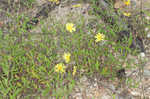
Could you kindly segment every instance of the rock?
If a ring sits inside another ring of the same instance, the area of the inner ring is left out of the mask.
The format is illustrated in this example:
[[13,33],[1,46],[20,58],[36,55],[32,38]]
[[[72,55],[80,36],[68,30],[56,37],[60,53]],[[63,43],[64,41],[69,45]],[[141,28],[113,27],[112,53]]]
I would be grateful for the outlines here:
[[82,93],[76,93],[73,97],[73,99],[82,99]]
[[150,78],[150,70],[144,70],[143,72],[143,76],[148,77]]
[[140,55],[141,58],[144,58],[145,57],[145,53],[143,52],[141,52]]
[[127,90],[123,90],[121,93],[116,95],[115,99],[133,99],[133,97],[129,91]]
[[112,99],[112,97],[111,96],[107,94],[103,94],[101,97],[101,99]]
[[134,96],[140,96],[142,94],[136,91],[131,91],[131,94]]
[[148,16],[144,17],[148,20],[150,20],[150,17]]
[[131,4],[133,8],[136,8],[137,2],[136,4],[136,0],[131,0]]
[[145,29],[145,32],[149,31],[149,28],[147,26]]
[[150,38],[150,33],[148,33],[147,36],[147,38]]

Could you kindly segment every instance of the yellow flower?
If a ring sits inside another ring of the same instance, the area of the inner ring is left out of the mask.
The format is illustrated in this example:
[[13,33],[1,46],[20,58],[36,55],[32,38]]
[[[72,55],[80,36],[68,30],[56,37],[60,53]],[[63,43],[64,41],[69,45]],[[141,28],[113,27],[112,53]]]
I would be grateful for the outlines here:
[[76,28],[75,28],[73,23],[67,23],[66,25],[66,29],[70,32],[73,33],[71,32],[76,31]]
[[130,13],[128,13],[124,12],[123,15],[128,17],[132,14]]
[[69,63],[70,61],[70,56],[72,55],[68,52],[69,53],[64,53],[63,57],[66,63]]
[[60,0],[50,0],[48,1],[55,2],[57,4],[61,3],[58,1]]
[[73,7],[77,8],[75,7],[81,7],[81,4],[77,4],[72,6]]
[[74,66],[72,75],[74,76],[76,74],[77,68],[78,67]]
[[124,0],[124,4],[127,6],[130,5],[130,0]]
[[100,42],[98,41],[104,40],[105,36],[104,34],[99,33],[97,34],[96,34],[95,38],[96,38],[95,42]]
[[60,73],[64,73],[66,68],[66,66],[62,63],[60,63],[56,65],[55,68],[55,72]]

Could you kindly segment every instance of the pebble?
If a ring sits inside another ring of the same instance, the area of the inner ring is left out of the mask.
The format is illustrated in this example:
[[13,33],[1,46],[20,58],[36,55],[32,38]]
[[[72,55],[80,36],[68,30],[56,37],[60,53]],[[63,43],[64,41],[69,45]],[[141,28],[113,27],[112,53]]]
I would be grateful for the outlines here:
[[143,52],[141,52],[140,55],[141,58],[144,58],[145,57],[145,53]]
[[148,16],[144,17],[148,20],[150,20],[150,17]]
[[150,70],[145,69],[143,73],[143,76],[150,77]]
[[82,94],[80,93],[76,93],[75,97],[74,95],[73,98],[78,99],[82,99]]
[[80,80],[80,82],[87,82],[88,78],[85,76],[83,76]]
[[150,33],[148,33],[147,36],[147,38],[150,38]]
[[147,26],[145,29],[146,33],[149,29]]
[[48,1],[46,0],[36,0],[38,6],[40,6]]
[[93,86],[96,87],[99,85],[96,83],[95,82]]
[[102,99],[111,99],[113,98],[109,95],[105,93],[104,93],[101,98]]
[[131,91],[131,94],[134,96],[140,96],[141,94],[140,93],[135,91]]

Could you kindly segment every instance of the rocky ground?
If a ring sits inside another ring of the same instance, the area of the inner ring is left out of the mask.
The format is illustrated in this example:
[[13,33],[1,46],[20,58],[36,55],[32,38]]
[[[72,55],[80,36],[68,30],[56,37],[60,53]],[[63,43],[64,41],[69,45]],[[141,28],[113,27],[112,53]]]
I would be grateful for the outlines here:
[[[106,79],[101,79],[98,74],[93,77],[90,77],[84,76],[78,81],[73,91],[68,98],[71,99],[150,99],[150,35],[150,28],[146,26],[145,30],[147,33],[147,37],[144,41],[144,45],[146,50],[145,54],[142,53],[138,56],[137,57],[129,55],[127,59],[134,59],[136,65],[137,63],[139,67],[137,67],[132,70],[125,70],[126,76],[126,80],[125,78],[124,82],[120,81],[116,78],[114,81]],[[90,25],[95,26],[94,21],[99,21],[99,23],[103,22],[101,20],[97,20],[95,16],[89,14],[91,7],[90,3],[86,2],[87,3],[81,2],[69,4],[65,4],[65,0],[59,5],[54,5],[49,12],[48,15],[43,13],[40,15],[41,20],[44,20],[44,24],[37,23],[34,29],[27,30],[31,33],[38,33],[36,34],[38,35],[33,35],[33,40],[39,40],[41,36],[42,35],[39,36],[38,34],[42,32],[42,27],[50,27],[57,23],[57,22],[61,22],[61,24],[65,24],[68,21],[73,21],[73,23],[80,24],[81,16],[85,21],[85,26]],[[2,30],[7,33],[9,31],[4,27],[10,22],[14,23],[13,22],[13,16],[12,18],[8,17],[6,17],[6,12],[3,10],[9,5],[4,5],[8,3],[4,1],[6,0],[1,0],[0,7],[3,9],[0,9],[0,27],[4,29]],[[20,12],[25,14],[30,15],[31,19],[36,16],[39,12],[40,7],[42,7],[48,4],[49,3],[45,0],[36,0],[36,4],[30,9],[26,10],[25,8],[21,8]],[[139,11],[141,2],[140,0],[130,0],[132,1],[132,5],[133,11]],[[150,1],[148,0],[143,0],[142,4],[143,6],[143,11],[149,11],[150,13]],[[148,12],[147,15],[145,13],[146,20],[150,22],[150,15]],[[116,2],[116,8],[121,8],[121,2]],[[53,97],[43,97],[43,99],[53,99]],[[80,4],[80,6],[78,7],[74,7],[75,4]],[[13,1],[17,4],[20,1],[18,0]],[[84,28],[86,33],[91,33]],[[141,62],[140,59],[143,61],[143,60],[146,62]],[[126,8],[122,8],[123,11]],[[14,11],[10,11],[11,14]],[[128,84],[130,81],[130,85]],[[128,61],[125,62],[128,63]],[[64,99],[66,98],[65,96]]]

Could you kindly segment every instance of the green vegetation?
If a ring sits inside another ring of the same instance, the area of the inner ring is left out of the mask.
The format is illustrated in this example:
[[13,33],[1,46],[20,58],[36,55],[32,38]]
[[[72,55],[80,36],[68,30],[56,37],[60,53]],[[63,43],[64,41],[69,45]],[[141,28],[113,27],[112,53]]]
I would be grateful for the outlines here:
[[[10,23],[9,33],[2,35],[4,31],[0,30],[0,99],[31,99],[31,97],[36,99],[40,99],[40,96],[48,96],[46,95],[54,96],[58,99],[58,98],[63,97],[67,97],[72,91],[75,85],[77,80],[81,78],[84,75],[88,76],[92,76],[98,74],[105,78],[111,79],[112,80],[116,78],[116,72],[120,69],[124,68],[129,69],[135,67],[132,61],[128,60],[125,67],[123,67],[124,63],[126,62],[127,54],[132,52],[130,46],[132,42],[132,36],[128,39],[123,39],[126,45],[122,46],[122,42],[116,42],[118,35],[115,33],[120,31],[120,29],[116,28],[115,25],[105,24],[99,24],[98,21],[93,21],[96,26],[96,32],[92,31],[92,26],[84,26],[84,19],[81,18],[81,24],[77,24],[73,22],[74,26],[72,31],[66,29],[66,24],[57,24],[49,29],[44,27],[41,34],[39,34],[39,40],[34,40],[31,38],[35,35],[30,33],[30,32],[26,30],[27,23],[30,19],[24,15],[20,15],[15,17],[15,29],[13,29],[14,25]],[[55,66],[60,63],[64,63],[65,69],[60,67],[58,71],[64,69],[63,73],[57,72]],[[33,0],[27,0],[24,4],[27,6],[32,6]],[[90,14],[97,16],[97,20],[101,20],[101,16],[94,11]],[[104,34],[104,40],[100,37],[94,37],[99,33]],[[67,62],[63,56],[67,51],[70,55],[65,58],[69,60]],[[93,2],[93,7],[95,8],[97,7]],[[87,33],[82,29],[87,29],[88,33]],[[128,83],[132,81],[129,79]],[[72,25],[68,28],[71,29]],[[76,70],[73,70],[75,66]],[[136,50],[134,54],[136,54]]]

